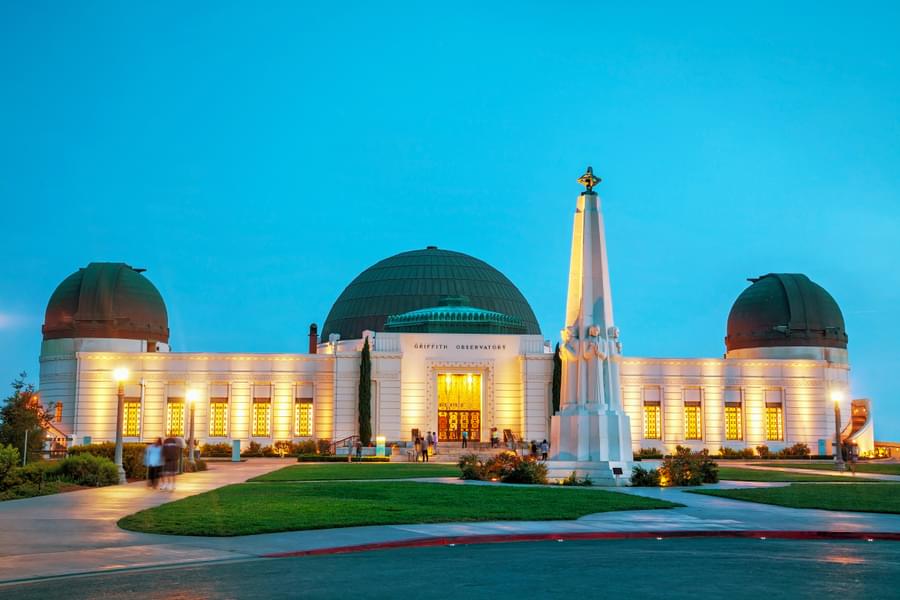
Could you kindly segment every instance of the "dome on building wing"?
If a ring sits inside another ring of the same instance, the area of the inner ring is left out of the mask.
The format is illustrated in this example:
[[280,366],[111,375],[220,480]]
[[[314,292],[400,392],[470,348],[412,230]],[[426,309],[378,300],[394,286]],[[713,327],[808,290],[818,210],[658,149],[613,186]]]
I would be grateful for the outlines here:
[[143,269],[136,269],[123,263],[92,263],[69,276],[60,283],[49,300],[42,329],[44,340],[68,338],[106,338],[135,339],[168,343],[169,333],[166,305],[156,287],[142,274]]
[[[332,307],[322,329],[322,340],[327,341],[330,334],[337,333],[344,339],[359,339],[363,330],[385,331],[388,317],[405,317],[405,325],[411,325],[414,315],[406,314],[424,309],[437,309],[434,314],[429,315],[428,332],[449,333],[459,332],[459,324],[467,319],[438,317],[437,307],[447,304],[447,297],[462,297],[468,309],[479,309],[493,313],[490,317],[495,323],[507,316],[517,327],[493,332],[540,334],[540,329],[530,305],[515,285],[503,274],[483,261],[465,254],[431,246],[425,249],[404,252],[385,259],[366,269],[345,288]],[[404,319],[395,318],[390,330],[408,330],[400,324]],[[459,309],[447,309],[442,314],[447,315]],[[447,323],[446,328],[439,325],[441,318]],[[484,330],[472,332],[488,333]]]
[[843,317],[839,307],[833,297],[823,288],[802,274],[770,274],[748,280],[753,283],[742,292],[732,306],[728,319],[725,343],[728,351],[751,348],[796,347],[809,346],[846,349],[848,340]]

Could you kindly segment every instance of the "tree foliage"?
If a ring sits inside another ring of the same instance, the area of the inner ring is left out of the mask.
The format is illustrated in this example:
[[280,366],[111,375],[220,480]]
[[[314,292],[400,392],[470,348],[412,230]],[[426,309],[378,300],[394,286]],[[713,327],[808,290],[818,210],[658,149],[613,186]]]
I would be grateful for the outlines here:
[[562,363],[559,343],[556,343],[553,361],[552,384],[552,413],[554,414],[558,412],[560,408],[561,394],[561,379]]
[[27,374],[23,371],[16,380],[12,382],[13,393],[4,400],[4,404],[0,411],[0,444],[9,444],[20,450],[24,450],[25,440],[27,431],[28,453],[39,453],[43,448],[46,432],[50,422],[49,415],[41,404],[33,384],[25,382]]
[[368,445],[371,441],[372,434],[371,423],[371,364],[370,349],[368,337],[366,337],[361,355],[358,398],[359,430],[360,440],[363,445]]

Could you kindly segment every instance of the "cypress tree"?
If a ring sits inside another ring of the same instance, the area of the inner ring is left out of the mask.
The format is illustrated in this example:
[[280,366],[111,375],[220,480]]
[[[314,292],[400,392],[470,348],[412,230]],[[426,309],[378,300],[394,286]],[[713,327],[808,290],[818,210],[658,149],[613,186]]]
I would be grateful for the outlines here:
[[562,363],[559,343],[556,343],[553,361],[552,386],[552,409],[553,414],[557,413],[560,408],[561,382],[561,375]]
[[366,336],[361,356],[358,395],[359,433],[361,443],[367,446],[371,441],[372,432],[371,427],[371,363],[369,342]]

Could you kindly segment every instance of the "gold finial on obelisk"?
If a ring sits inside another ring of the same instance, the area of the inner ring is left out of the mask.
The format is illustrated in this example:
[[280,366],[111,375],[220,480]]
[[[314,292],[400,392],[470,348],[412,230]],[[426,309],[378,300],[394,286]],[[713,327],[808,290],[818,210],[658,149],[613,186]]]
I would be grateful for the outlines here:
[[592,188],[602,180],[593,174],[592,166],[588,166],[585,174],[578,178],[578,182],[586,187],[586,193],[592,193]]

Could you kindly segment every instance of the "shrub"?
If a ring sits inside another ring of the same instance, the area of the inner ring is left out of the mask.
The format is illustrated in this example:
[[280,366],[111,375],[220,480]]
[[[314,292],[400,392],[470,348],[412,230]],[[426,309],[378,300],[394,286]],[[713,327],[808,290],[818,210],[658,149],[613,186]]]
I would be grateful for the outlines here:
[[22,483],[28,483],[35,484],[39,486],[48,481],[54,480],[60,478],[60,462],[40,461],[28,463],[25,467],[18,467],[15,471],[14,476]]
[[810,454],[810,450],[807,444],[803,443],[797,443],[792,446],[781,450],[777,453],[779,458],[807,458]]
[[[144,456],[146,449],[146,445],[142,443],[124,443],[123,448],[123,468],[128,479],[146,479],[147,471],[144,461]],[[114,462],[115,448],[115,442],[105,442],[98,444],[83,445],[70,447],[67,455],[72,456],[86,454],[103,457]]]
[[67,458],[59,463],[59,472],[62,479],[78,485],[89,486],[104,486],[118,483],[118,469],[112,461],[103,457],[87,453],[81,453]]
[[7,481],[11,473],[20,463],[20,455],[18,449],[11,445],[0,444],[0,490],[6,489],[10,485]]
[[314,454],[318,453],[318,446],[316,440],[306,440],[297,442],[292,445],[291,454],[293,455],[310,454]]
[[201,446],[201,456],[210,457],[226,457],[230,458],[232,454],[232,447],[230,443],[222,442],[224,443],[205,444]]
[[638,487],[658,487],[660,484],[660,475],[658,469],[645,469],[639,466],[634,466],[631,477],[631,485]]
[[201,471],[205,471],[209,468],[207,464],[203,459],[197,459],[193,464],[186,460],[183,463],[183,472],[186,473]]
[[520,459],[518,455],[512,452],[501,452],[484,462],[481,473],[481,479],[486,480],[504,481],[513,471],[516,467],[517,463]]
[[317,449],[316,453],[322,455],[331,455],[331,439],[316,439],[316,445]]
[[756,446],[756,451],[760,458],[771,458],[771,454],[768,446],[764,445]]
[[642,459],[662,459],[663,455],[661,451],[655,448],[640,448],[638,452],[635,456]]
[[462,473],[461,479],[500,481],[506,483],[542,484],[547,482],[547,467],[530,456],[526,458],[521,457],[512,452],[501,452],[483,463],[476,454],[462,455],[457,463]]
[[720,447],[720,455],[722,458],[733,459],[749,459],[754,457],[754,452],[752,448],[745,448],[738,450],[726,447]]
[[578,477],[574,470],[566,479],[560,480],[560,484],[564,486],[578,486],[587,487],[592,486],[592,481],[590,476],[585,476],[583,479]]
[[693,452],[687,447],[677,446],[675,455],[665,458],[659,472],[661,485],[686,486],[696,486],[705,483],[713,483],[718,481],[718,468],[715,462],[710,458],[707,449],[699,452]]
[[479,480],[483,477],[481,476],[483,465],[477,454],[463,454],[458,460],[457,465],[461,471],[461,479],[468,480]]
[[547,484],[547,469],[546,465],[536,460],[528,458],[524,459],[520,458],[513,467],[511,471],[501,480],[506,483],[535,484]]

